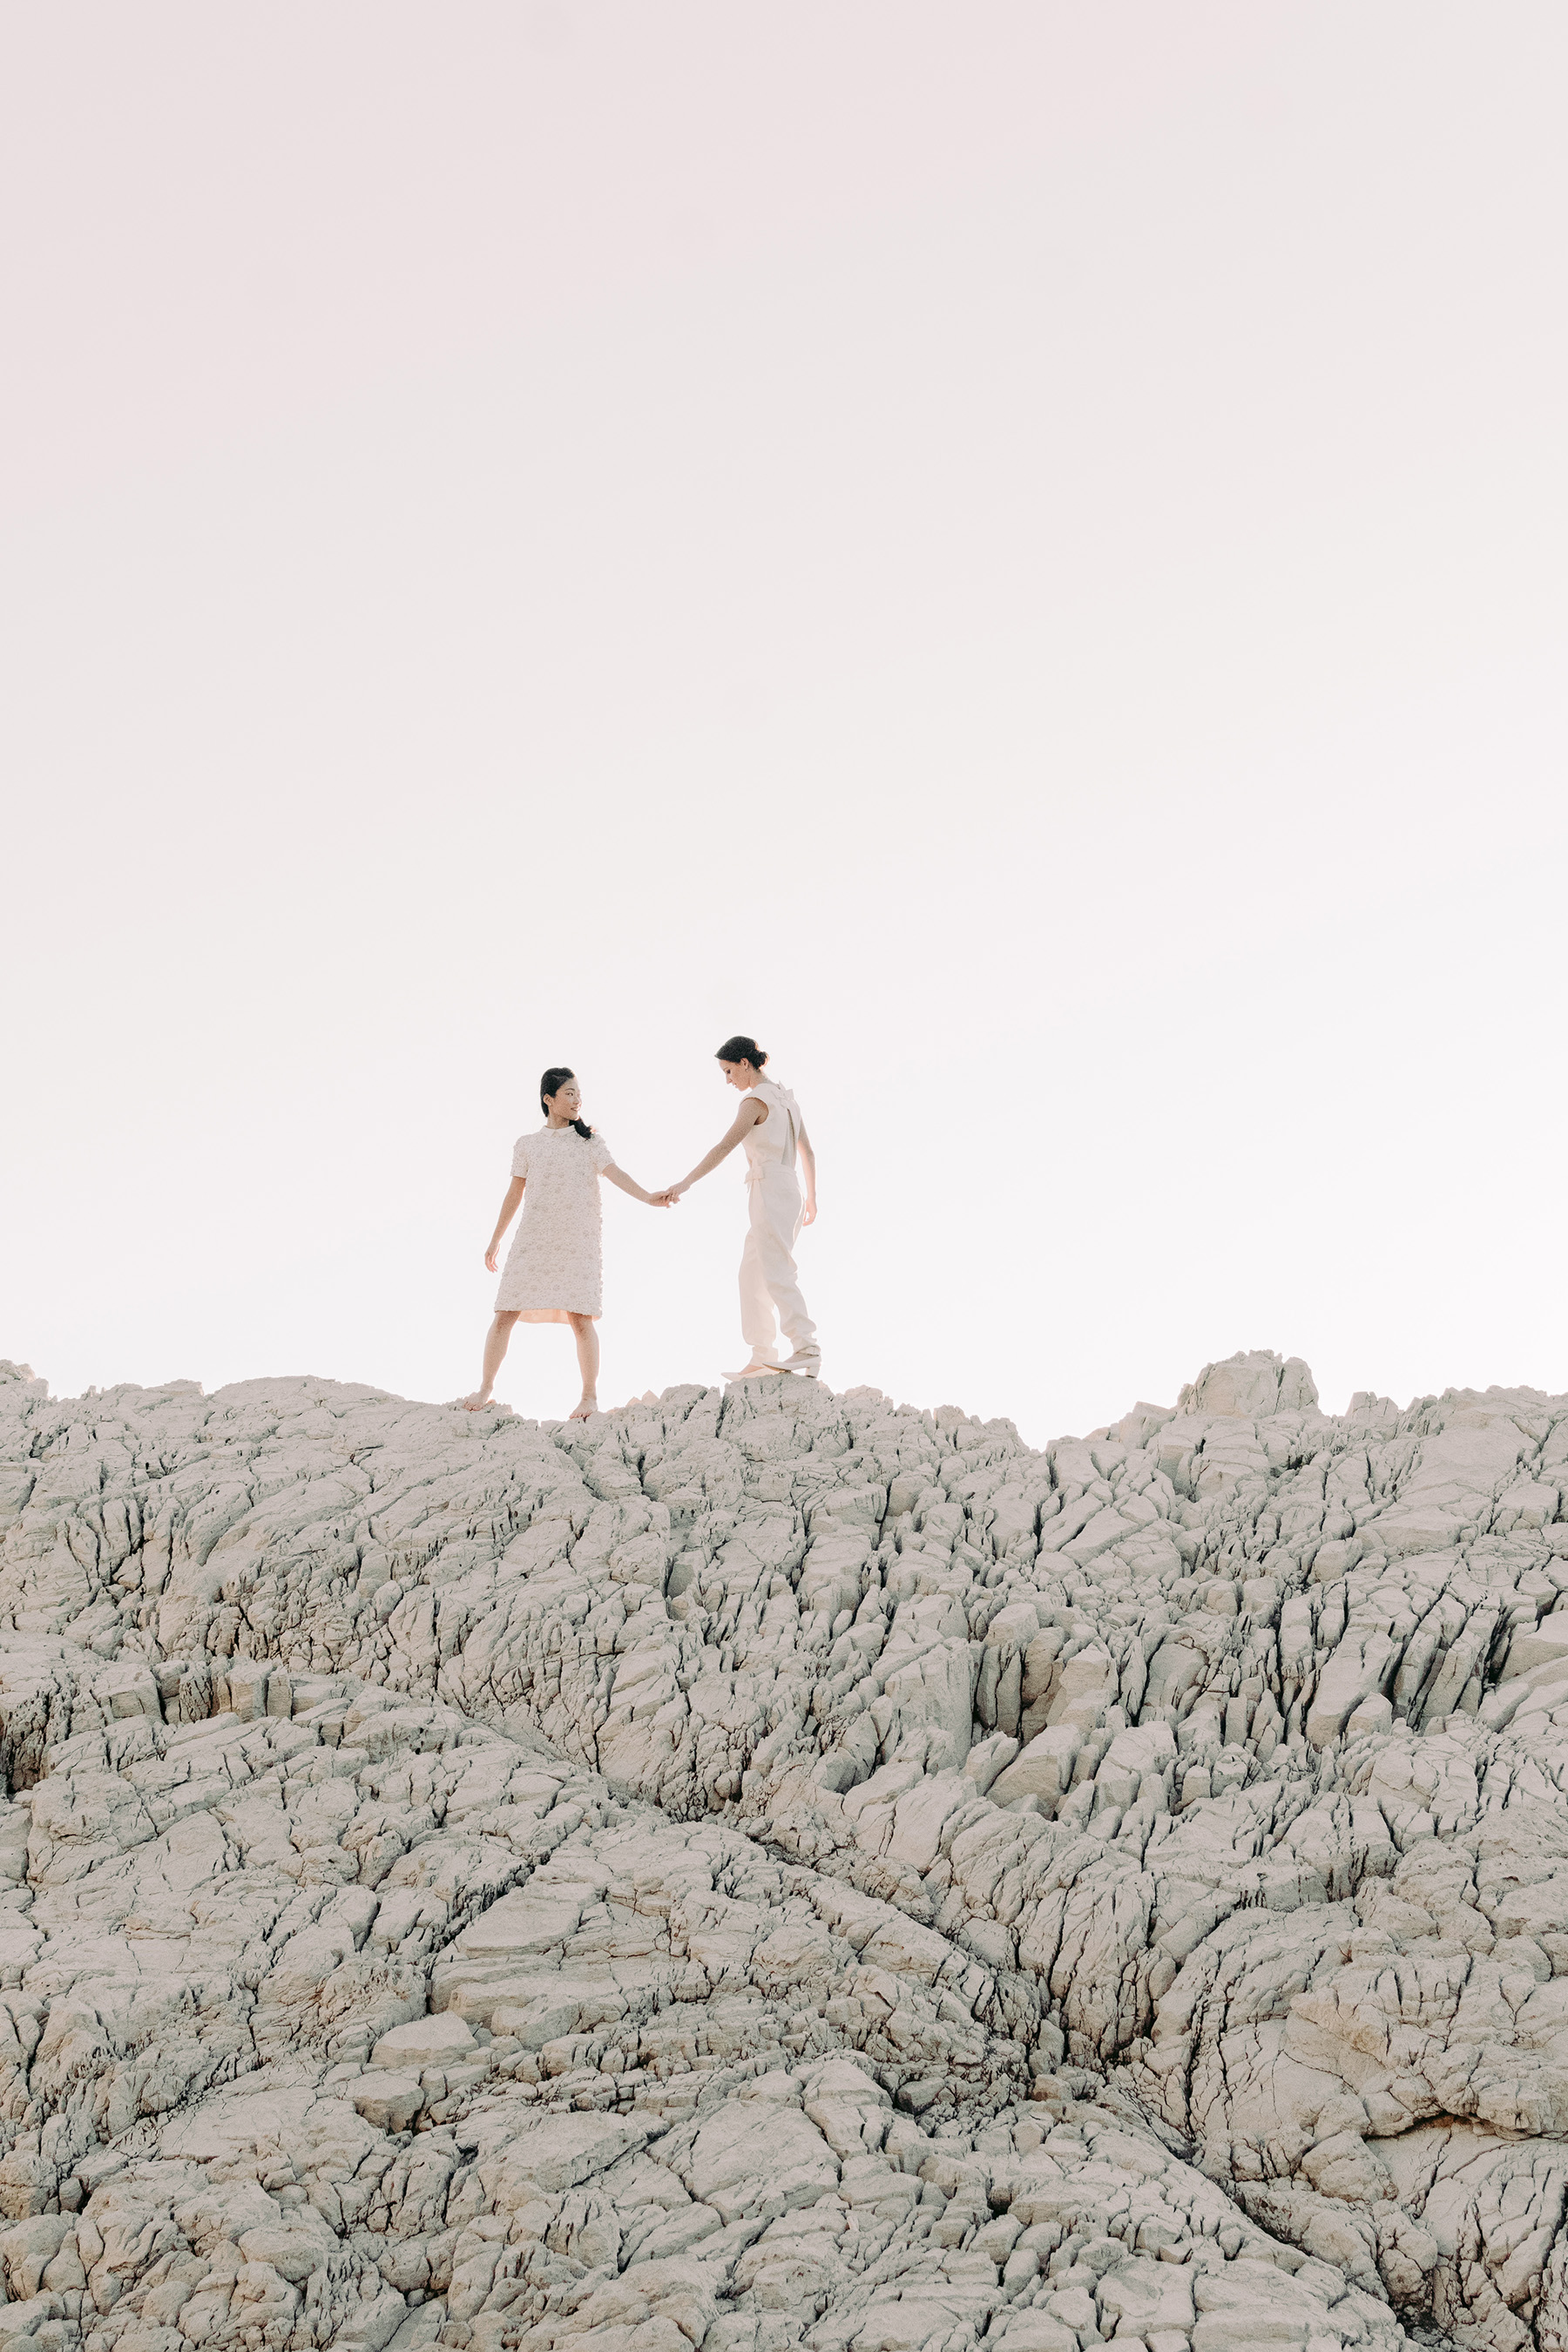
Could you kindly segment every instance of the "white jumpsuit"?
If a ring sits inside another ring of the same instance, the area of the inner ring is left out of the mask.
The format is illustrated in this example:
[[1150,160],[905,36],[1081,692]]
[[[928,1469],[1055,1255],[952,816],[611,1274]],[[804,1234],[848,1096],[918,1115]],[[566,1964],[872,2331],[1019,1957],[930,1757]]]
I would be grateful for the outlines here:
[[816,1359],[819,1353],[816,1333],[799,1287],[794,1253],[804,1206],[795,1170],[797,1132],[803,1121],[794,1094],[763,1077],[750,1090],[768,1107],[768,1117],[750,1129],[745,1138],[750,1226],[739,1271],[742,1331],[754,1364],[778,1361],[775,1314],[797,1357]]

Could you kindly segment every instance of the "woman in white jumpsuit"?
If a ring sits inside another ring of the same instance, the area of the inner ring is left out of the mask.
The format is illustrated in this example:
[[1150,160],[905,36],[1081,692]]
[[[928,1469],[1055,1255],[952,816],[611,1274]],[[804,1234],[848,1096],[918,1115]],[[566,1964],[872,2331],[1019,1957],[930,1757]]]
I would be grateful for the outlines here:
[[[816,1376],[820,1370],[820,1345],[798,1284],[794,1248],[801,1227],[816,1222],[816,1159],[797,1102],[791,1092],[763,1074],[768,1057],[752,1038],[739,1035],[727,1040],[716,1055],[725,1077],[745,1098],[731,1129],[690,1173],[664,1196],[673,1202],[742,1143],[746,1153],[750,1223],[740,1268],[742,1325],[751,1359],[735,1378],[750,1377],[781,1370]],[[795,1352],[780,1365],[775,1315]],[[797,1170],[805,1171],[804,1201]]]

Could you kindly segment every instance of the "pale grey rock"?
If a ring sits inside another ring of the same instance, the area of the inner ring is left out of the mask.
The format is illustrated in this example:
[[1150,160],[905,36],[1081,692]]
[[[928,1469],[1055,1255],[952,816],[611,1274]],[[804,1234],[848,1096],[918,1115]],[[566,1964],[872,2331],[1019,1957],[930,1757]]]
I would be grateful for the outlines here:
[[1006,1806],[1022,1798],[1037,1797],[1045,1810],[1053,1812],[1071,1784],[1072,1773],[1082,1744],[1077,1728],[1066,1722],[1037,1733],[1026,1748],[990,1784],[987,1792],[996,1805]]
[[382,2129],[399,2133],[409,2126],[426,2104],[426,2094],[419,2078],[378,2065],[375,2070],[363,2075],[348,2088],[348,2095],[357,2113]]
[[459,2017],[450,2012],[420,2018],[394,2028],[379,2039],[371,2054],[372,2065],[395,2071],[471,2063],[479,2047],[469,2026]]
[[1568,1587],[1568,1400],[1498,1390],[1322,1415],[1306,1366],[1258,1352],[1208,1368],[1177,1402],[1033,1454],[1010,1426],[782,1380],[650,1398],[580,1427],[468,1415],[311,1380],[112,1391],[70,1403],[0,1365],[0,2238],[5,2337],[105,2352],[312,2345],[744,2352],[985,2343],[1045,2352],[1114,2338],[1159,2352],[1273,2344],[1386,2351],[1405,2339],[1513,2348],[1568,2343],[1568,1658],[1556,1602]]

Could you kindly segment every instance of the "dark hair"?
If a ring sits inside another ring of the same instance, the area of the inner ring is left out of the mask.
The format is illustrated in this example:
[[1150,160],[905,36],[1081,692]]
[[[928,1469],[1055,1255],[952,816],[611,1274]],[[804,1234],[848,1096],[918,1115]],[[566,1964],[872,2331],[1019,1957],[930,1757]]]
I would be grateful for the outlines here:
[[[574,1072],[567,1066],[552,1066],[544,1072],[540,1082],[541,1106],[548,1118],[549,1112],[547,1097],[553,1097],[564,1084],[574,1077]],[[595,1131],[579,1118],[569,1122],[577,1133],[585,1139],[590,1139]]]
[[739,1063],[747,1062],[756,1070],[760,1072],[768,1059],[766,1053],[760,1048],[755,1040],[746,1035],[738,1034],[729,1038],[718,1050],[715,1058],[722,1062]]

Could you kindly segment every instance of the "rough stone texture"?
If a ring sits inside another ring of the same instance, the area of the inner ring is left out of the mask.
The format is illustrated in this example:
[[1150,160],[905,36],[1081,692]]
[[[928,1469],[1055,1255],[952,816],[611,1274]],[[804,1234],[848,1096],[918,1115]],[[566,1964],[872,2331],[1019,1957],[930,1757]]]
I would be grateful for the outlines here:
[[307,1379],[52,1398],[24,1369],[0,1371],[0,2346],[550,2348],[592,2336],[595,2352],[1073,2351],[1114,2337],[1125,2352],[1388,2352],[1403,2342],[1568,2350],[1568,1400],[1493,1389],[1322,1416],[1305,1366],[1258,1353],[1207,1369],[1172,1409],[1138,1405],[1113,1429],[1030,1451],[1010,1426],[773,1378],[721,1392],[686,1387],[575,1427],[467,1413]]

